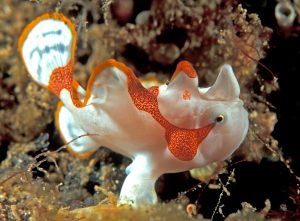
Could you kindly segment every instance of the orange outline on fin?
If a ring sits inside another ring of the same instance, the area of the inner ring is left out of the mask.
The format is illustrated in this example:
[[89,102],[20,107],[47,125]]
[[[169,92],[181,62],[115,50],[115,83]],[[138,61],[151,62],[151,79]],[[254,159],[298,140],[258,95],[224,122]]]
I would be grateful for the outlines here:
[[60,101],[57,106],[55,113],[55,125],[56,127],[59,131],[61,138],[62,136],[63,141],[65,144],[66,145],[66,149],[73,155],[80,159],[84,159],[89,157],[95,152],[93,151],[88,151],[82,154],[80,154],[75,151],[68,145],[66,144],[68,143],[63,135],[63,134],[60,128],[59,123],[59,113],[63,105],[64,104]]
[[[24,59],[22,53],[22,49],[23,45],[29,34],[36,25],[40,22],[47,19],[51,19],[58,20],[63,22],[69,27],[72,34],[73,39],[72,40],[71,54],[70,59],[68,62],[68,65],[71,60],[74,60],[74,57],[76,45],[76,31],[72,22],[65,16],[61,13],[55,12],[51,13],[46,13],[36,18],[27,25],[26,25],[21,34],[18,40],[18,48],[22,61],[26,68],[28,73],[29,73],[30,73],[27,68],[25,64]],[[45,88],[46,87],[42,85],[38,82],[34,80],[36,82],[40,85]]]
[[86,93],[83,105],[85,106],[87,103],[91,95],[91,91],[95,80],[99,74],[101,74],[103,70],[110,67],[114,67],[117,68],[127,75],[128,84],[135,80],[138,81],[137,77],[136,77],[131,69],[124,64],[113,59],[109,59],[96,66],[93,70],[88,81],[87,90],[86,88]]
[[197,73],[193,66],[187,61],[183,60],[178,63],[175,71],[171,78],[171,81],[175,79],[178,75],[181,72],[179,71],[183,71],[189,78],[195,78],[197,77]]

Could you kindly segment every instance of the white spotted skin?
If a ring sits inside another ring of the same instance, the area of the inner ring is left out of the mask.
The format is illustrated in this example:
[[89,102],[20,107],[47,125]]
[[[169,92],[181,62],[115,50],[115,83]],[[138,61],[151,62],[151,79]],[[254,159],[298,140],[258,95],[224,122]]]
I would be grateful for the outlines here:
[[71,56],[72,34],[70,29],[64,22],[50,18],[40,21],[31,31],[24,42],[22,48],[22,56],[25,64],[32,78],[43,86],[48,86],[49,80],[53,70],[56,68],[64,66],[69,62]]

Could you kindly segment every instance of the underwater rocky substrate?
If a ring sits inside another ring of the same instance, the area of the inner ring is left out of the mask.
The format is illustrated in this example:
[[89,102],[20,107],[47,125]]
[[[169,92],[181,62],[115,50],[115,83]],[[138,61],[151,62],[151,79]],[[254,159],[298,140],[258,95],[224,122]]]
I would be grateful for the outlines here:
[[[300,161],[298,152],[299,98],[298,75],[299,69],[299,30],[286,31],[278,27],[274,15],[275,1],[242,1],[242,7],[248,9],[247,13],[238,7],[238,1],[213,1],[209,3],[205,1],[147,1],[145,5],[134,1],[134,12],[128,20],[112,10],[105,11],[106,17],[100,9],[97,1],[59,1],[50,1],[22,2],[10,0],[0,2],[2,6],[0,16],[0,156],[0,220],[37,220],[41,217],[50,220],[74,220],[87,215],[91,211],[101,218],[136,220],[155,218],[159,220],[185,220],[190,213],[194,219],[203,220],[200,214],[209,219],[213,216],[213,220],[240,220],[252,217],[256,220],[279,218],[283,220],[299,220],[299,175]],[[129,160],[106,149],[101,149],[93,156],[86,160],[79,160],[64,150],[56,152],[63,144],[53,123],[53,115],[57,99],[29,79],[17,53],[16,46],[17,39],[23,27],[36,16],[56,9],[77,21],[80,31],[75,77],[84,85],[94,65],[108,58],[113,57],[129,63],[138,75],[142,76],[148,72],[154,72],[166,80],[179,60],[187,59],[194,63],[202,76],[200,84],[208,84],[214,80],[213,73],[224,60],[231,61],[238,71],[243,87],[245,103],[254,117],[252,121],[252,132],[258,132],[263,141],[250,135],[248,142],[222,167],[218,176],[213,173],[207,183],[191,177],[189,172],[163,175],[155,185],[160,200],[167,204],[155,207],[137,210],[115,207],[114,203],[125,176],[124,172]],[[279,90],[275,91],[272,75],[254,59],[261,59],[251,47],[256,47],[259,52],[267,56],[259,61],[269,68],[278,79]],[[150,19],[139,26],[127,22],[134,23],[136,16],[143,10],[150,10]],[[272,134],[278,143],[271,139],[272,113],[276,113],[278,121]],[[266,54],[264,54],[270,33],[261,25],[274,29]],[[204,14],[198,12],[206,13],[204,22],[199,27],[196,22]],[[196,212],[185,212],[190,204],[195,205]],[[220,30],[219,26],[226,31],[212,34],[206,30]],[[257,13],[262,24],[249,15],[251,13]],[[240,48],[255,60],[249,59],[238,50]],[[239,45],[245,41],[252,46]],[[109,26],[102,25],[106,18]],[[48,149],[52,152],[43,155]],[[266,91],[260,91],[263,85]],[[97,220],[94,216],[89,220]],[[265,105],[266,101],[272,105]],[[300,25],[295,21],[295,26]]]

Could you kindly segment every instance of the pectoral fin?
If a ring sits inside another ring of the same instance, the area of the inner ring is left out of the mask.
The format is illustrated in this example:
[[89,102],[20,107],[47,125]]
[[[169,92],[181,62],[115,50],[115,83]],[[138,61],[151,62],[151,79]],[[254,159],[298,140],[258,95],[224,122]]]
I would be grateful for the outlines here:
[[56,125],[60,132],[64,140],[67,145],[67,149],[73,154],[80,158],[84,158],[88,157],[96,151],[100,146],[99,144],[93,136],[96,136],[93,134],[89,134],[85,131],[77,124],[72,115],[70,111],[64,106],[62,102],[60,102],[57,108],[55,118]]

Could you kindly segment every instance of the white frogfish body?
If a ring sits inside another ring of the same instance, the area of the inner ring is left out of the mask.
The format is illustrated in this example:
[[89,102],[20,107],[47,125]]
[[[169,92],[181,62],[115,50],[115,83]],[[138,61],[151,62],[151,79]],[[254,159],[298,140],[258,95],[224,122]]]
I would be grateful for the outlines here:
[[106,61],[95,67],[90,77],[86,91],[72,78],[76,40],[76,34],[73,24],[66,17],[59,13],[46,13],[29,24],[24,30],[19,40],[19,50],[25,65],[29,73],[34,80],[57,95],[60,99],[56,113],[56,124],[65,142],[70,142],[67,149],[80,158],[88,157],[100,147],[105,146],[132,159],[132,163],[126,168],[127,176],[122,187],[119,203],[130,203],[137,206],[146,203],[157,203],[157,197],[154,189],[154,185],[159,176],[165,173],[179,172],[206,165],[212,162],[224,160],[236,150],[244,139],[248,129],[248,114],[239,98],[240,90],[238,82],[230,65],[226,64],[222,66],[216,82],[209,88],[198,88],[198,82],[197,73],[189,62],[185,61],[180,62],[169,84],[145,89],[131,70],[123,64],[112,59]]

